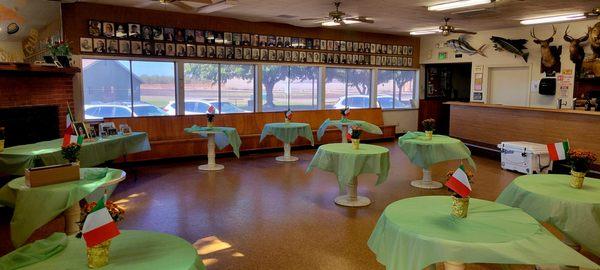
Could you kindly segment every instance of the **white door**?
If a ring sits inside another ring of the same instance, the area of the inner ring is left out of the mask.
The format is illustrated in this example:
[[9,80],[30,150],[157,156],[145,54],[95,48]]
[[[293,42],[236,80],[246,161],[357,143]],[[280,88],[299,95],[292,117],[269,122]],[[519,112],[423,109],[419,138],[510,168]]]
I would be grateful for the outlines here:
[[489,84],[488,93],[490,97],[489,99],[489,103],[515,106],[528,106],[528,98],[530,86],[529,79],[529,67],[523,66],[519,67],[491,67],[489,70],[489,78],[488,76]]

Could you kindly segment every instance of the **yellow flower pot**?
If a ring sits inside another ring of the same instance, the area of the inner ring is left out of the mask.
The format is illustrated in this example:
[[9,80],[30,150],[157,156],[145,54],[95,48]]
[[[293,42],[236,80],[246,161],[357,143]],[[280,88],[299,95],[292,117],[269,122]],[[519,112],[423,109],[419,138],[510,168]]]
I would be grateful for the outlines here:
[[87,255],[88,267],[92,269],[99,268],[104,266],[108,264],[109,258],[109,251],[111,240],[107,240],[95,246],[91,247],[87,247]]
[[453,202],[451,210],[451,214],[453,217],[460,218],[465,218],[467,217],[469,202],[469,197],[465,198],[460,198],[453,196],[451,196]]
[[207,122],[207,127],[210,128],[214,127],[214,123],[212,122]]
[[571,175],[570,186],[573,188],[580,189],[582,188],[586,173],[584,172],[578,172],[571,170]]
[[290,120],[286,118],[285,121],[286,124],[290,123]]
[[4,149],[4,139],[0,140],[0,151],[1,153]]
[[351,139],[352,143],[352,147],[354,150],[358,150],[359,148],[360,143],[360,139]]
[[433,136],[433,131],[425,131],[425,133],[427,140],[431,140]]

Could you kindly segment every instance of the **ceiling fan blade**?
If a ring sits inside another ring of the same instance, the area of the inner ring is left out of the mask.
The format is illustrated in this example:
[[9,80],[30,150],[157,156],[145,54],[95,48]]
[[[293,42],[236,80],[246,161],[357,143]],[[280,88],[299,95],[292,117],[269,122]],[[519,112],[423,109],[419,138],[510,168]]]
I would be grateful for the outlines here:
[[215,3],[211,0],[179,0],[181,1],[176,1],[178,2],[183,1],[196,3],[200,3],[209,5]]
[[161,2],[155,1],[146,1],[148,2],[141,3],[134,6],[136,8],[145,8],[151,6],[155,4],[159,4]]
[[303,18],[299,20],[313,20],[311,21],[324,20],[329,19],[329,17],[323,17],[319,18]]
[[191,11],[195,10],[195,8],[187,4],[180,1],[175,1],[170,3],[180,8],[187,11]]
[[352,19],[356,19],[358,21],[365,23],[372,23],[376,22],[374,20],[367,17],[361,16],[357,17]]
[[458,29],[454,29],[449,32],[457,33],[470,34],[472,34],[473,35],[478,33],[470,31]]

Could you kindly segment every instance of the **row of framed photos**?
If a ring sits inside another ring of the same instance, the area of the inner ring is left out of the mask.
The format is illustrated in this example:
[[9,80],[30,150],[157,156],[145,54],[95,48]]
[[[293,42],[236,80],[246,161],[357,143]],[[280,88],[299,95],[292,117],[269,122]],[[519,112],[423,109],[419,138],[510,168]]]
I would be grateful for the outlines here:
[[402,66],[408,67],[412,65],[412,57],[374,55],[318,52],[292,50],[222,46],[170,43],[94,38],[80,38],[80,51],[83,53],[158,56],[185,57],[212,59],[246,60],[261,61],[291,62],[308,63],[323,63],[365,65]]
[[412,56],[413,52],[413,47],[411,46],[358,42],[338,40],[324,40],[309,38],[276,36],[274,35],[263,35],[244,33],[221,32],[217,31],[171,28],[145,25],[141,25],[136,23],[123,23],[103,22],[96,20],[89,20],[88,25],[88,32],[91,37],[96,38],[100,37],[122,39],[152,41],[159,41],[190,44],[223,45],[263,47],[292,48],[346,52],[355,52],[381,54],[404,55]]

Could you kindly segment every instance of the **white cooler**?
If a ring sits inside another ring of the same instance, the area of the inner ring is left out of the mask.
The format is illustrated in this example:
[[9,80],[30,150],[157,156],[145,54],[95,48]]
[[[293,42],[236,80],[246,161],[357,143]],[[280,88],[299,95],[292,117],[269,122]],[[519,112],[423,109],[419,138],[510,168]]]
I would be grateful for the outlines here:
[[548,171],[552,169],[552,162],[549,156],[546,145],[521,141],[515,141],[511,142],[503,142],[497,145],[501,152],[501,167],[506,170],[510,170],[520,172],[526,174],[531,174],[548,173]]

